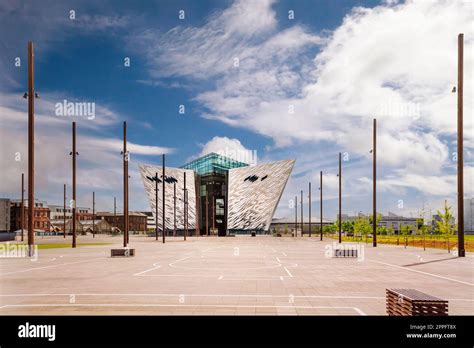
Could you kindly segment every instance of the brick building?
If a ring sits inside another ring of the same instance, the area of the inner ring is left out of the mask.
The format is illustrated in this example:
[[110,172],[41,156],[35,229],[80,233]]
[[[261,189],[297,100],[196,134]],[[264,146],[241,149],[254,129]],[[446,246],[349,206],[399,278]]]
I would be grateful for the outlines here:
[[[147,232],[147,215],[139,212],[129,212],[129,231],[138,232]],[[103,219],[109,223],[112,227],[116,227],[123,231],[124,231],[124,218],[123,213],[118,213],[114,217],[114,213],[106,212],[97,212],[95,215],[97,220]]]
[[[46,202],[35,200],[35,205],[34,214],[35,218],[34,225],[34,229],[49,232],[50,228],[50,210]],[[10,231],[16,231],[21,229],[21,200],[11,200],[10,213]],[[28,200],[24,200],[24,229],[26,230],[28,226]]]

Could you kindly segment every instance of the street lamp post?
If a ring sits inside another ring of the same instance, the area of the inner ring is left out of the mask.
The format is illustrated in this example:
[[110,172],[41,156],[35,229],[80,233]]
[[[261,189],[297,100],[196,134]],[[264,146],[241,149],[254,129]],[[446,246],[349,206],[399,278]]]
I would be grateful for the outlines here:
[[34,171],[35,173],[34,164],[34,101],[35,97],[34,86],[34,51],[33,44],[30,40],[28,44],[28,120],[28,254],[30,257],[34,255],[34,222],[35,218],[34,213],[35,209],[34,186]]
[[64,184],[63,191],[63,219],[64,233],[63,235],[65,239],[66,237],[66,184]]
[[129,155],[127,151],[127,137],[126,139],[127,124],[125,120],[123,123],[123,149],[122,153],[123,157],[123,189],[124,201],[123,206],[124,214],[123,212],[124,218],[124,241],[123,245],[125,249],[128,244],[129,240],[128,236],[129,230],[129,215],[128,208],[129,210],[128,203],[128,167]]
[[162,242],[165,243],[166,226],[165,215],[165,183],[166,185],[165,178],[166,180],[165,171],[165,154],[163,154],[162,157],[162,225],[163,223],[162,229],[163,233],[162,234]]
[[95,192],[93,192],[93,199],[92,210],[93,208],[92,215],[92,226],[93,224],[92,228],[93,238],[95,238]]
[[298,200],[297,196],[295,196],[295,230],[294,237],[298,236],[297,235],[297,231],[298,223],[297,216]]
[[300,209],[301,207],[301,229],[302,229],[301,233],[301,237],[303,237],[304,233],[304,228],[303,211],[303,190],[301,190]]
[[464,232],[464,191],[463,168],[463,58],[464,36],[461,32],[458,36],[458,76],[457,99],[457,173],[458,171],[457,180],[458,217],[458,257],[465,257]]
[[209,208],[208,196],[207,187],[206,188],[206,196],[205,200],[206,208],[206,235],[209,236],[208,220]]
[[185,207],[185,229],[184,240],[186,240],[186,238],[189,232],[189,226],[188,222],[189,218],[188,205],[188,189],[186,189],[184,193]]
[[174,211],[173,215],[174,225],[173,236],[176,237],[176,183],[175,181],[173,185],[174,193],[174,197],[173,195],[174,203]]
[[116,198],[114,195],[114,226],[112,227],[117,228],[116,215]]
[[72,208],[72,248],[76,248],[76,205],[76,156],[79,154],[76,150],[76,123],[72,121],[72,152],[70,153],[72,156],[72,194],[73,205]]
[[309,197],[308,195],[309,203],[308,201],[309,205],[309,237],[311,237],[311,182],[309,182]]
[[324,172],[320,171],[320,239],[322,242],[323,238],[323,173]]
[[24,173],[22,173],[21,195],[21,208],[20,212],[21,228],[21,241],[24,241],[24,191],[25,193],[24,186]]
[[339,207],[338,230],[338,238],[340,244],[342,241],[342,206],[341,202],[342,196],[342,168],[341,170],[342,164],[341,153],[339,153],[339,172],[338,176],[339,180]]
[[377,247],[377,221],[376,200],[376,147],[376,120],[374,117],[373,122],[373,247]]
[[159,189],[158,185],[161,180],[159,179],[158,172],[156,172],[154,177],[146,176],[147,179],[153,182],[155,182],[155,240],[158,240],[158,195]]
[[184,236],[184,240],[186,240],[187,232],[187,197],[186,178],[186,172],[184,172],[184,179],[183,198],[183,210],[184,214],[183,218],[184,228],[183,234]]

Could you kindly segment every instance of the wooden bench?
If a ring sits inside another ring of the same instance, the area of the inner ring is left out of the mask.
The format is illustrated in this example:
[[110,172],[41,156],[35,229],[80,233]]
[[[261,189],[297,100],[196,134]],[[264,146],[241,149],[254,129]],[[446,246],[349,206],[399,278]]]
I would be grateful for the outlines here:
[[334,249],[333,257],[340,258],[340,257],[345,258],[356,258],[358,257],[358,253],[357,249]]
[[111,257],[128,257],[135,256],[135,249],[121,248],[119,249],[111,249]]
[[386,308],[388,316],[448,316],[448,301],[424,293],[414,289],[386,289]]

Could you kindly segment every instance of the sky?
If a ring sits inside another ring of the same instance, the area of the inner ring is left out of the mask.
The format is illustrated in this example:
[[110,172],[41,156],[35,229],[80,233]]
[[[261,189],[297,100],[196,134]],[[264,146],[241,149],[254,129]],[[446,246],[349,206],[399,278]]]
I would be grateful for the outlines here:
[[[21,172],[27,173],[27,101],[21,97],[27,89],[27,41],[33,41],[35,52],[35,89],[39,96],[35,101],[36,177],[36,197],[51,204],[62,204],[64,183],[71,198],[71,122],[77,122],[78,175],[77,179],[78,206],[91,206],[94,190],[97,210],[113,210],[113,197],[117,196],[118,210],[122,207],[122,123],[127,120],[130,157],[130,210],[150,210],[137,166],[142,163],[160,164],[164,152],[167,165],[176,167],[211,151],[238,156],[256,152],[259,163],[294,158],[296,163],[274,217],[293,216],[293,198],[303,190],[306,215],[308,206],[308,182],[312,182],[312,216],[319,212],[319,175],[323,170],[324,218],[334,219],[337,213],[338,193],[338,153],[342,153],[343,213],[369,212],[372,208],[372,119],[377,118],[378,210],[406,216],[430,216],[446,202],[456,211],[456,94],[451,91],[457,83],[457,33],[464,33],[464,126],[465,198],[473,197],[474,158],[473,75],[474,10],[471,1],[348,1],[295,0],[175,1],[6,1],[0,4],[0,197],[19,198],[21,189]],[[65,103],[89,103],[91,113],[86,115],[61,113],[60,105]]]

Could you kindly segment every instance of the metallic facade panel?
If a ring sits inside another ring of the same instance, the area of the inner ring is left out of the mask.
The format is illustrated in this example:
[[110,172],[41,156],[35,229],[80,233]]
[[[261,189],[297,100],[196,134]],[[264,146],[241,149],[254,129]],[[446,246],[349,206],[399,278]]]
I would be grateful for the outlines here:
[[[182,169],[178,168],[166,167],[165,172],[166,177],[172,177],[176,179],[176,221],[177,229],[181,230],[184,229],[184,174],[186,171],[186,187],[188,190],[188,229],[195,229],[196,225],[196,197],[194,173],[192,170]],[[153,165],[139,165],[139,169],[152,212],[155,219],[155,182],[148,180],[146,176],[153,177],[158,173],[158,176],[161,180],[162,174],[162,167]],[[165,183],[165,211],[166,229],[172,231],[174,227],[174,192],[173,183]],[[159,183],[158,202],[158,228],[161,230],[163,226],[162,217],[162,183]]]
[[282,160],[274,162],[229,170],[228,212],[227,225],[227,230],[262,230],[267,231],[270,226],[272,218],[294,165],[295,160]]

